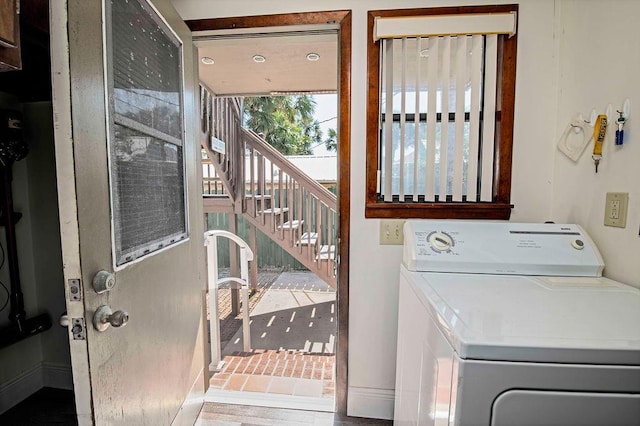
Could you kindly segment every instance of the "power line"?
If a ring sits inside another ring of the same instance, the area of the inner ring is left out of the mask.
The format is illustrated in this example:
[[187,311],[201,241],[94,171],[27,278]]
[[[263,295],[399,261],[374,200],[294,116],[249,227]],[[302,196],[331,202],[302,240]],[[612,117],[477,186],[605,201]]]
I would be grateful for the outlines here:
[[337,119],[337,116],[333,116],[335,117],[330,118],[320,121],[316,122],[319,124],[320,124],[333,120]]

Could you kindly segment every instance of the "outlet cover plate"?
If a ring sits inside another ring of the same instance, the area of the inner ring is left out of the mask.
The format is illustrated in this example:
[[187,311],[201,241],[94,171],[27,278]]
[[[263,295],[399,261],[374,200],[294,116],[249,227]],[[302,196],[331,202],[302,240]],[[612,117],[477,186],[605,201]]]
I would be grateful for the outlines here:
[[604,225],[607,226],[626,228],[628,201],[629,193],[615,192],[608,192],[606,195]]
[[380,221],[380,245],[402,245],[404,242],[403,227],[406,220],[391,220],[387,219]]

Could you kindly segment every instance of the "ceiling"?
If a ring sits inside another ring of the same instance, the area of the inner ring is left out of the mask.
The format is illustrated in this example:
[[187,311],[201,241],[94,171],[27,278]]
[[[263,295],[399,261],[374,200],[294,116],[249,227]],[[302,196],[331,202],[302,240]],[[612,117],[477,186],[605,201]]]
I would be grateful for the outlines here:
[[[336,92],[338,81],[338,36],[336,31],[306,32],[230,35],[202,38],[195,38],[194,43],[198,47],[200,80],[216,95],[266,95],[308,92],[315,93]],[[214,63],[206,66],[202,61],[203,57],[211,58]],[[310,53],[318,55],[318,60],[312,61],[306,58]],[[255,55],[263,56],[264,62],[258,62],[254,60]]]

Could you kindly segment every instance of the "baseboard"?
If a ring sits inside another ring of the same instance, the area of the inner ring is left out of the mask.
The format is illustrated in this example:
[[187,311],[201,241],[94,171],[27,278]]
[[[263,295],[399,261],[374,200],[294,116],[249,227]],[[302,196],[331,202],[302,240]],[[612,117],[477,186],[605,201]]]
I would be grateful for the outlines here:
[[48,387],[69,390],[73,390],[73,379],[71,367],[70,365],[43,362],[42,367],[43,381],[44,387]]
[[0,385],[0,414],[1,414],[13,407],[43,387],[44,383],[43,381],[42,368],[41,364],[38,364],[8,382]]
[[71,367],[67,365],[50,363],[42,363],[34,366],[8,382],[0,385],[0,415],[44,387],[48,387],[71,390],[73,389]]
[[348,390],[347,412],[348,416],[370,418],[392,420],[393,418],[395,391],[393,390],[367,388],[349,387]]

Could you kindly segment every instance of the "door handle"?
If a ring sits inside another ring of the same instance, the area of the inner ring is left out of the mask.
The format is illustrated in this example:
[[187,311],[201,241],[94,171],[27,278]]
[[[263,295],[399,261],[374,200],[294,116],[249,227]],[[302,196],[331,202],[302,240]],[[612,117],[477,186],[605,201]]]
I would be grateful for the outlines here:
[[103,305],[96,310],[93,319],[93,324],[95,329],[100,332],[103,332],[111,326],[118,328],[126,325],[129,320],[129,315],[126,311],[120,310],[113,312],[109,306]]
[[59,325],[62,327],[67,328],[70,322],[69,319],[69,315],[68,317],[67,312],[65,312],[60,316],[59,321]]

